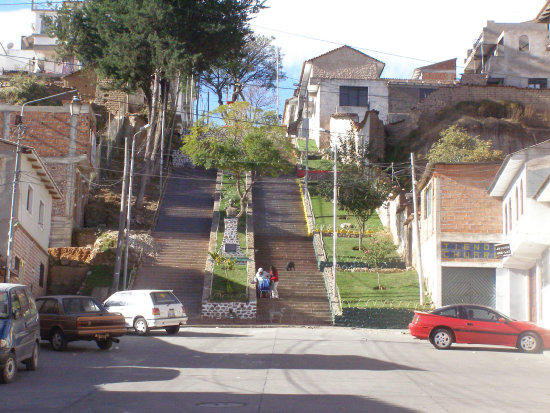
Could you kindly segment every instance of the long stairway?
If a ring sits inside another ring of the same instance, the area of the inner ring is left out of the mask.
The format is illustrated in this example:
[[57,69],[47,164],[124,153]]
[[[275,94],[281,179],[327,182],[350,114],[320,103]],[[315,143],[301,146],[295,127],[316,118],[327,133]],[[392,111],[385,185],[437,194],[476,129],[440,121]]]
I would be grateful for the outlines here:
[[200,316],[205,263],[207,256],[212,215],[215,174],[198,169],[175,168],[170,176],[160,211],[158,221],[153,234],[157,254],[155,258],[146,260],[141,267],[133,287],[135,289],[171,289],[185,305],[190,321]]
[[[279,322],[290,325],[332,325],[331,314],[325,285],[322,273],[318,270],[311,237],[307,236],[307,229],[299,189],[293,177],[265,178],[255,184],[253,193],[254,205],[255,253],[256,267],[268,269],[270,265],[275,265],[279,272],[279,300],[258,298],[257,321],[261,323]],[[289,260],[295,263],[295,271],[285,271]]]

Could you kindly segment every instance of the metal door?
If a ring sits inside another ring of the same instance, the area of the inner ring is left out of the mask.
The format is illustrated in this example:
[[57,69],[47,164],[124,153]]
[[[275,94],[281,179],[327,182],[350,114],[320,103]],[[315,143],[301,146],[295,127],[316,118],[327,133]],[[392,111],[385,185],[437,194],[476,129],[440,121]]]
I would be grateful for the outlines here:
[[446,305],[462,303],[475,304],[489,306],[494,308],[496,303],[496,272],[494,268],[458,267],[442,267],[442,305]]

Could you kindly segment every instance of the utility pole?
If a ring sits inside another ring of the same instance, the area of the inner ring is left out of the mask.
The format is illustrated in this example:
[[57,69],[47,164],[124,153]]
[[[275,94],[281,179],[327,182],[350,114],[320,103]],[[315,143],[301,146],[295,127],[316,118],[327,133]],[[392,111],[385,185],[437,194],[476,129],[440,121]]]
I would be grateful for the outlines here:
[[[162,190],[163,170],[164,147],[165,127],[165,119],[167,103],[167,83],[165,80],[164,87],[162,114],[161,133],[161,138],[160,147],[161,145],[160,154],[160,173],[159,192],[163,191]],[[134,139],[132,142],[132,152],[134,147]],[[132,162],[133,160],[133,152],[132,154]]]
[[337,180],[337,149],[336,140],[335,138],[333,147],[334,149],[334,161],[333,194],[333,286],[335,299],[337,296],[336,270],[337,268],[337,197],[338,193]]
[[280,48],[276,47],[276,104],[277,110],[276,108],[277,120],[277,124],[280,124],[279,115],[279,63],[280,65],[279,60],[280,59],[279,54],[279,49]]
[[419,284],[420,302],[421,306],[425,304],[424,286],[424,282],[422,262],[421,254],[420,237],[420,230],[418,221],[417,210],[416,182],[415,176],[414,153],[410,154],[411,163],[412,181],[413,203],[413,230],[415,234],[416,245],[417,249],[417,259],[418,261],[417,268]]
[[126,219],[128,184],[128,161],[129,153],[128,137],[125,137],[125,149],[123,177],[119,222],[116,254],[114,274],[113,279],[112,292],[118,291],[120,277],[121,263],[123,238]]
[[129,177],[128,197],[127,202],[126,230],[125,239],[125,243],[126,247],[125,249],[123,281],[123,287],[124,291],[127,287],[128,279],[128,265],[129,243],[131,223],[131,207],[132,199],[133,177],[134,164],[135,148],[135,144],[136,136],[150,127],[150,124],[147,124],[142,127],[133,135],[131,151],[131,155]]

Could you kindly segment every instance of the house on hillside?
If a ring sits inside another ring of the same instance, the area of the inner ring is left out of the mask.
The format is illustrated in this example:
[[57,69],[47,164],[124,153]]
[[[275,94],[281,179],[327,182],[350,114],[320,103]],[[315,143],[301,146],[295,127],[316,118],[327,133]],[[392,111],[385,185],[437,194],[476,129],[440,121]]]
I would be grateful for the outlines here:
[[[309,138],[315,141],[320,149],[329,147],[334,143],[338,146],[340,138],[352,133],[358,146],[372,144],[373,140],[383,140],[383,135],[370,136],[370,128],[365,128],[366,124],[378,125],[388,117],[386,80],[379,78],[386,64],[348,46],[343,46],[327,53],[304,62],[300,78],[299,86],[293,97],[286,101],[283,117],[283,123],[287,128],[289,135],[302,136],[309,132]],[[373,130],[380,131],[377,125]]]
[[472,49],[468,50],[464,72],[463,81],[472,84],[493,84],[518,87],[543,89],[547,88],[550,77],[550,43],[548,25],[550,18],[550,2],[549,0],[534,20],[520,23],[497,23],[489,20]]
[[[48,275],[48,249],[50,245],[50,233],[52,225],[52,212],[54,203],[62,200],[62,195],[54,180],[43,161],[34,149],[28,146],[23,146],[20,161],[19,183],[16,192],[12,252],[11,281],[29,285],[34,295],[38,296],[46,294]],[[11,210],[12,184],[18,146],[14,143],[0,138],[0,185],[4,194],[0,199],[0,247],[2,280],[5,273],[9,226]]]
[[497,299],[500,309],[518,318],[541,323],[550,327],[550,140],[509,155],[503,163],[489,189],[489,195],[501,203],[503,243],[509,245],[509,254],[502,259],[502,267],[497,274]]
[[[497,298],[497,294],[503,287],[498,284],[497,272],[502,265],[495,253],[495,244],[502,243],[502,224],[501,203],[486,192],[498,170],[500,164],[452,164],[438,163],[428,165],[418,185],[421,204],[419,220],[422,266],[428,288],[435,306],[439,306],[457,303],[469,303],[486,305],[500,309],[502,304]],[[511,313],[512,318],[518,314]]]
[[[90,181],[94,176],[96,168],[96,139],[95,116],[89,104],[77,105],[71,112],[71,104],[67,103],[62,106],[26,106],[23,121],[24,132],[23,143],[34,148],[43,161],[64,197],[54,200],[50,247],[71,246],[73,228],[82,226],[84,222],[84,208],[87,203]],[[16,118],[22,107],[0,103],[0,138],[15,142],[17,135]]]

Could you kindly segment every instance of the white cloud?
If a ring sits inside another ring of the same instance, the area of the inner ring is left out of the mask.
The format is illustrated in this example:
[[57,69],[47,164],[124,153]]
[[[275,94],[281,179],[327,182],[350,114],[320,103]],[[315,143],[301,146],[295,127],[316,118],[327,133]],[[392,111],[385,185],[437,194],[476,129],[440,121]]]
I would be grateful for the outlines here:
[[[4,47],[7,47],[8,43],[13,43],[15,49],[19,49],[21,45],[21,36],[33,34],[31,25],[34,23],[35,15],[28,7],[28,9],[24,9],[0,13],[0,41]],[[1,54],[4,52],[0,50]]]

